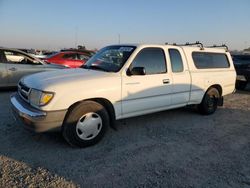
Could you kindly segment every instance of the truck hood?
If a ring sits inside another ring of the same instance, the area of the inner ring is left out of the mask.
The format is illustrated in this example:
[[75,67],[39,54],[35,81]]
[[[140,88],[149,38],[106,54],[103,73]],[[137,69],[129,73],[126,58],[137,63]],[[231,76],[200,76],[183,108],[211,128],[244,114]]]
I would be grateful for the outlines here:
[[33,88],[41,90],[48,90],[52,91],[61,85],[66,86],[67,84],[70,85],[75,84],[73,85],[77,86],[77,84],[81,84],[84,82],[88,82],[88,81],[106,77],[114,74],[114,73],[99,71],[87,69],[78,68],[76,69],[64,69],[52,71],[37,73],[32,75],[26,76],[20,80],[25,84],[25,85],[31,88]]

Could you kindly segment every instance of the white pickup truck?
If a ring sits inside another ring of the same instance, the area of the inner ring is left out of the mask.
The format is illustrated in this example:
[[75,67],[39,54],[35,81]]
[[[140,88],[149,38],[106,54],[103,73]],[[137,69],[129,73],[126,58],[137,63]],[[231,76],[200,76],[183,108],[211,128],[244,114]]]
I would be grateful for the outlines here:
[[64,137],[71,145],[82,147],[90,146],[98,142],[103,136],[107,127],[113,124],[115,120],[142,115],[159,111],[176,108],[183,107],[187,105],[196,105],[199,111],[203,114],[211,114],[215,112],[218,106],[223,105],[223,96],[233,93],[235,89],[236,74],[230,54],[225,49],[217,48],[206,48],[195,46],[161,45],[112,45],[102,49],[95,55],[81,68],[39,73],[33,75],[27,76],[20,80],[17,93],[11,96],[11,101],[13,109],[17,117],[22,120],[27,127],[37,132],[44,132],[60,128]]

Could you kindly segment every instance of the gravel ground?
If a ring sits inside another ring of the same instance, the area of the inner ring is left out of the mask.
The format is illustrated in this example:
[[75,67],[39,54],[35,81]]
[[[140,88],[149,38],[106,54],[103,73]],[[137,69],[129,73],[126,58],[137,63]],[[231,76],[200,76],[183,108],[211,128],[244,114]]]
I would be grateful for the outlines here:
[[9,96],[11,92],[1,91],[0,97],[0,187],[209,187],[214,188],[219,187],[250,188],[250,85],[247,90],[226,97],[224,107],[220,108],[213,116],[203,116],[188,108],[173,110],[128,119],[117,122],[117,131],[110,129],[100,143],[92,147],[81,149],[72,148],[65,142],[59,133],[36,134],[26,130],[19,124],[15,122],[11,115]]

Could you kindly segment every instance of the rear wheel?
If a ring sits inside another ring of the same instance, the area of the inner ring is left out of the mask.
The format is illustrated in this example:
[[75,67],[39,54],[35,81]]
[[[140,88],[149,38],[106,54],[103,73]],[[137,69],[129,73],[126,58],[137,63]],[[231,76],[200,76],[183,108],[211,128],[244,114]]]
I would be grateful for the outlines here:
[[207,115],[212,114],[216,111],[218,104],[218,100],[220,96],[220,95],[219,91],[215,88],[212,88],[208,89],[203,98],[202,102],[198,105],[198,109],[201,114]]
[[107,112],[105,108],[100,104],[96,102],[92,101],[85,101],[79,104],[69,111],[67,115],[63,125],[62,132],[63,136],[68,143],[74,146],[83,147],[85,147],[93,145],[100,141],[104,134],[109,123],[109,117]]

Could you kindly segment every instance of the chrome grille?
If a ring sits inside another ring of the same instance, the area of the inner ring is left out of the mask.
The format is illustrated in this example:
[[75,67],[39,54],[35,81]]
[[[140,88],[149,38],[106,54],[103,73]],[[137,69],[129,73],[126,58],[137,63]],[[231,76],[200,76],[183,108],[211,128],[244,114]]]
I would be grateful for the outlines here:
[[26,101],[28,102],[29,92],[30,92],[30,88],[25,85],[21,82],[19,82],[18,85],[18,92],[21,97]]

